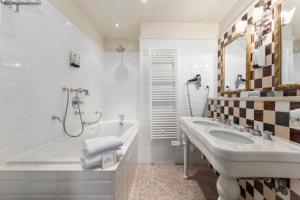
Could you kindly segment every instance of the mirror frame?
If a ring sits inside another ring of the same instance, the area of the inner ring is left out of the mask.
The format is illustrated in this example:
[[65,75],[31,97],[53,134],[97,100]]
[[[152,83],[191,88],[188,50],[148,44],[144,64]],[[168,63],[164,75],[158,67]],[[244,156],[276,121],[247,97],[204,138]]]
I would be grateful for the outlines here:
[[282,81],[282,27],[281,18],[282,4],[282,0],[278,0],[276,4],[274,6],[274,17],[275,23],[274,34],[275,52],[274,59],[275,65],[275,69],[274,80],[275,90],[285,90],[296,89],[300,89],[300,79],[299,82],[283,84]]
[[[226,94],[237,94],[241,92],[250,90],[250,81],[252,65],[252,55],[253,47],[251,37],[250,31],[249,24],[246,29],[245,34],[237,34],[222,45],[221,50],[221,95],[223,96]],[[239,89],[227,91],[225,91],[225,67],[226,69],[225,62],[225,47],[231,43],[238,38],[244,36],[245,36],[247,41],[246,48],[246,80],[245,89]]]

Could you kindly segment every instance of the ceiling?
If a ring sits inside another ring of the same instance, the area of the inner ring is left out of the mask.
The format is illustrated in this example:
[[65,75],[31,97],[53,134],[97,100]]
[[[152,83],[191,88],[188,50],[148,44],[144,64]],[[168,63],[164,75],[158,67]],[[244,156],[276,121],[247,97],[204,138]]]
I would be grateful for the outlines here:
[[[141,22],[169,22],[212,23],[218,23],[234,5],[239,0],[159,0],[149,0],[145,3],[140,0],[75,0],[78,2],[79,6],[94,23],[102,33],[104,37],[108,37],[112,38],[116,37],[135,38],[139,36],[139,26]],[[119,28],[114,27],[117,22],[119,24]]]

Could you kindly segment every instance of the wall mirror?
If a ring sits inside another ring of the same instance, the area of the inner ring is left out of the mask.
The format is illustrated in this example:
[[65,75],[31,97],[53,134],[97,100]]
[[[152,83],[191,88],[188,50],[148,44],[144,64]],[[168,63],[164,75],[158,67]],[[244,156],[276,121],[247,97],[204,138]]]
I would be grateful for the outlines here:
[[286,0],[281,2],[276,6],[275,17],[276,15],[275,38],[275,45],[276,49],[275,60],[276,69],[275,82],[277,89],[287,89],[300,88],[300,25],[299,27],[300,19],[300,0]]
[[223,65],[222,68],[223,72],[222,83],[222,87],[223,93],[232,93],[247,90],[248,88],[248,69],[247,65],[248,61],[247,62],[248,43],[246,34],[240,34],[230,40],[225,44],[223,45],[222,52]]

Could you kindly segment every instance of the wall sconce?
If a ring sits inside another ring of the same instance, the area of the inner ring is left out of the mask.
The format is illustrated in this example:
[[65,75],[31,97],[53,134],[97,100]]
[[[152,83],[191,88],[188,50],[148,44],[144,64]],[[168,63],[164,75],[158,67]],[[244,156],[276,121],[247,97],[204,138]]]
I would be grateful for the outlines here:
[[246,31],[247,24],[248,22],[244,20],[239,21],[236,25],[236,32],[239,34],[244,35]]
[[260,7],[255,7],[252,14],[253,23],[255,24],[257,23],[263,18],[264,8],[263,6],[258,6]]
[[266,3],[262,0],[255,6],[255,7],[252,13],[252,17],[254,26],[255,27],[255,31],[257,38],[255,44],[255,48],[257,48],[263,45],[263,41],[265,40],[266,36],[267,33],[271,32],[272,28],[272,4],[270,3],[264,4]]
[[287,25],[291,23],[295,14],[296,8],[297,7],[293,7],[290,11],[283,10],[281,13],[282,26],[283,26]]

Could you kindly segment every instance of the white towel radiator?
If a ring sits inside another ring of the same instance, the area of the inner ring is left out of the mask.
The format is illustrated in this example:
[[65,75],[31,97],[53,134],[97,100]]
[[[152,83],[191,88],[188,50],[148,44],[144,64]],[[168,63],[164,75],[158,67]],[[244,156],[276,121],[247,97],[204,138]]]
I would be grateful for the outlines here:
[[177,105],[177,73],[176,58],[177,56],[176,49],[151,49],[151,114],[151,126],[152,140],[161,139],[173,139],[178,138],[179,133]]

